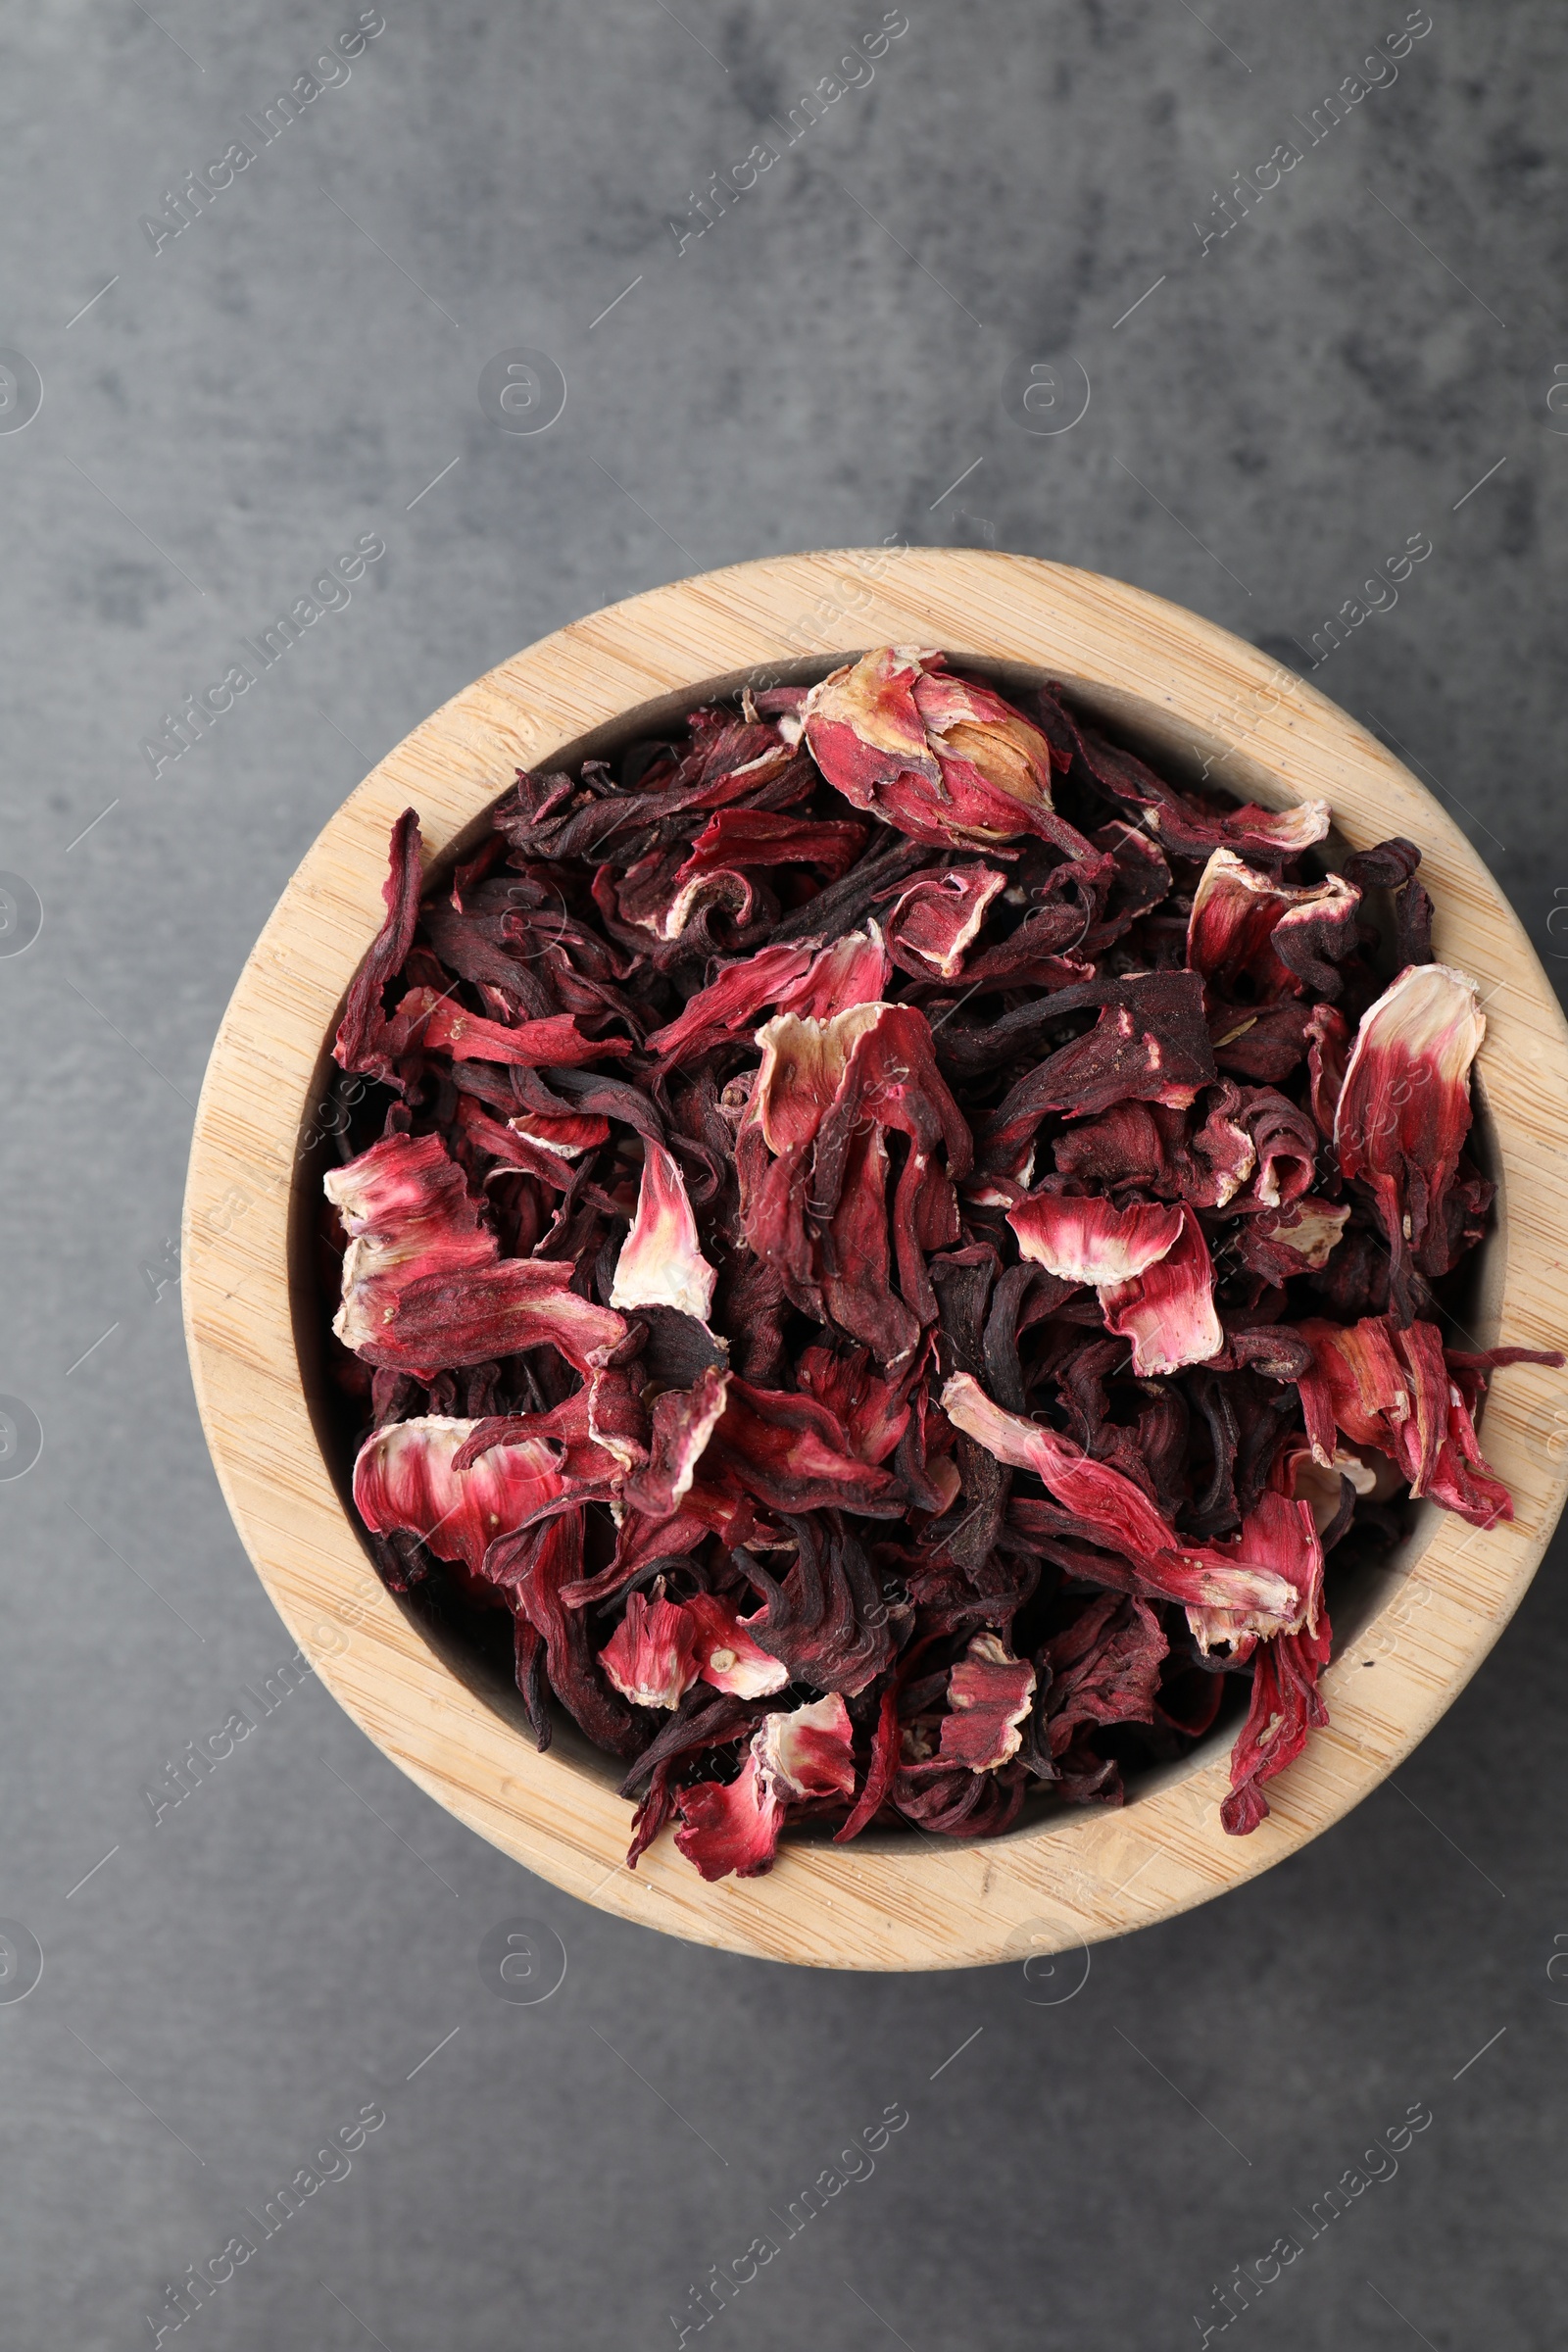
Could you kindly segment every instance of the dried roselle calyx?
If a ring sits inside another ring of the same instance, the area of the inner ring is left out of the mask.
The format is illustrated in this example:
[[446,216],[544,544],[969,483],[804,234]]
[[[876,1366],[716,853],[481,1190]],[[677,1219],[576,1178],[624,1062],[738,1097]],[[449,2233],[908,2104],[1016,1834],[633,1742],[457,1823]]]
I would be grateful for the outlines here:
[[842,1698],[830,1697],[792,1710],[767,1713],[755,1732],[738,1777],[731,1784],[705,1783],[679,1792],[675,1800],[683,1819],[675,1842],[706,1878],[760,1875],[770,1868],[790,1805],[801,1801],[850,1795],[855,1784],[850,1720]]
[[[561,1713],[625,1766],[632,1864],[663,1836],[708,1879],[767,1871],[793,1820],[849,1841],[872,1827],[995,1837],[1039,1807],[1122,1802],[1125,1775],[1184,1753],[1214,1723],[1223,1674],[1253,1678],[1222,1821],[1245,1835],[1318,1723],[1339,1546],[1391,1541],[1403,1500],[1425,1495],[1485,1530],[1512,1509],[1476,1435],[1488,1376],[1538,1351],[1446,1349],[1447,1279],[1484,1233],[1492,1190],[1465,1158],[1471,1063],[1485,1029],[1471,981],[1433,961],[1416,845],[1387,841],[1322,877],[1327,804],[1272,811],[1184,788],[1103,734],[1054,689],[1008,699],[930,654],[877,648],[821,681],[705,707],[612,760],[517,778],[472,855],[424,898],[416,813],[394,826],[383,926],[349,993],[333,1054],[360,1080],[315,1235],[333,1299],[334,1386],[358,1419],[353,1500],[380,1574],[493,1637],[505,1610],[524,1712],[541,1745]],[[1368,1010],[1374,939],[1405,966]]]
[[1217,848],[1209,858],[1194,895],[1188,932],[1188,962],[1225,998],[1245,979],[1265,998],[1311,989],[1320,1000],[1335,1000],[1344,986],[1337,965],[1355,951],[1360,891],[1335,874],[1313,885],[1291,886],[1254,869],[1229,850]]
[[1471,1122],[1470,1070],[1486,1028],[1475,982],[1447,964],[1408,966],[1361,1018],[1335,1112],[1334,1141],[1341,1173],[1348,1182],[1363,1181],[1371,1192],[1389,1243],[1395,1309],[1407,1323],[1415,1318],[1419,1301],[1410,1275],[1446,1273],[1454,1260],[1445,1212]]
[[971,1638],[964,1658],[951,1669],[948,1688],[948,1713],[943,1719],[938,1752],[944,1763],[964,1765],[974,1773],[994,1772],[1017,1753],[1023,1740],[1019,1726],[1028,1715],[1037,1684],[1033,1665],[1010,1657],[1004,1642],[995,1634],[983,1633]]
[[645,1144],[637,1211],[616,1262],[609,1304],[622,1310],[664,1305],[705,1323],[711,1306],[717,1273],[701,1252],[695,1216],[677,1161],[662,1146],[650,1142]]
[[987,846],[1037,833],[1099,871],[1106,860],[1053,810],[1051,744],[1025,716],[992,690],[947,672],[940,656],[884,648],[827,677],[808,693],[799,711],[805,745],[828,781],[847,799],[911,837],[940,847]]
[[697,1630],[687,1612],[665,1598],[662,1580],[657,1582],[652,1601],[635,1590],[627,1595],[625,1616],[599,1656],[601,1668],[616,1690],[633,1704],[674,1710],[697,1676]]

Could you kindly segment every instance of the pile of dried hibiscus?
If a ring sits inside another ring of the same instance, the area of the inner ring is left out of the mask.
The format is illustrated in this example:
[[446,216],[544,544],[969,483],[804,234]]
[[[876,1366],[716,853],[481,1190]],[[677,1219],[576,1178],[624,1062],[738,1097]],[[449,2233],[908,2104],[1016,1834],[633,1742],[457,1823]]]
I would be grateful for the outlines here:
[[1263,1788],[1324,1720],[1325,1556],[1396,1534],[1400,1499],[1425,1494],[1483,1528],[1511,1513],[1473,1429],[1488,1370],[1526,1354],[1445,1345],[1446,1280],[1484,1232],[1493,1189],[1467,1157],[1470,1066],[1485,1028],[1470,979],[1434,960],[1417,847],[1396,839],[1324,867],[1325,802],[1275,812],[1179,790],[1043,689],[1009,703],[932,654],[878,650],[812,686],[756,693],[572,775],[520,773],[481,849],[424,905],[416,812],[394,827],[386,923],[353,986],[334,1051],[361,1102],[325,1181],[342,1379],[361,1425],[353,1494],[384,1579],[511,1612],[518,1688],[542,1746],[555,1697],[592,1741],[626,1761],[635,1859],[674,1815],[676,1843],[706,1877],[766,1870],[786,1822],[818,1816],[847,1840],[876,1821],[969,1838],[1007,1830],[1030,1794],[1120,1802],[1123,1767],[1178,1754],[1216,1721],[1227,1673],[1251,1678],[1223,1823],[1242,1834],[1267,1814]]

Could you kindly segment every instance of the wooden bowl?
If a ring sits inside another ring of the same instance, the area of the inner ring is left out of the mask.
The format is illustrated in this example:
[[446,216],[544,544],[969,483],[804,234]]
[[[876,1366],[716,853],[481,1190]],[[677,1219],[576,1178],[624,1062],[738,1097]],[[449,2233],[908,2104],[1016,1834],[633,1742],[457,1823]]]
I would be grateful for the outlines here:
[[345,1467],[326,1398],[320,1304],[310,1262],[331,1039],[349,982],[380,923],[390,823],[414,804],[435,867],[467,851],[517,766],[569,765],[744,680],[810,677],[880,642],[941,648],[998,677],[1054,675],[1087,709],[1173,766],[1275,807],[1323,795],[1349,848],[1402,833],[1422,845],[1441,956],[1476,977],[1487,1008],[1476,1132],[1499,1200],[1466,1315],[1475,1343],[1551,1347],[1561,1336],[1568,1195],[1557,1118],[1568,1094],[1568,1030],[1544,973],[1503,896],[1440,804],[1356,722],[1260,652],[1175,606],[1107,578],[1000,552],[888,548],[768,559],[662,587],[570,624],[475,682],[398,745],[339,809],[298,867],[246,964],[216,1041],[196,1120],[182,1229],[184,1307],[196,1395],[219,1478],[248,1552],[290,1631],[339,1701],[387,1755],[474,1831],[564,1889],[628,1919],[738,1952],[813,1965],[870,1969],[949,1968],[1085,1948],[1049,1979],[1060,1998],[1086,1974],[1088,1944],[1179,1912],[1257,1874],[1331,1825],[1401,1761],[1468,1681],[1519,1601],[1550,1536],[1568,1486],[1568,1381],[1527,1365],[1499,1373],[1485,1414],[1485,1451],[1514,1495],[1515,1520],[1483,1533],[1426,1503],[1389,1565],[1334,1600],[1339,1651],[1323,1683],[1332,1722],[1268,1788],[1271,1816],[1244,1839],[1220,1832],[1229,1741],[1211,1742],[1137,1785],[1125,1808],[1036,1816],[1001,1839],[960,1843],[906,1833],[868,1834],[847,1848],[792,1836],[769,1876],[706,1884],[663,1836],[632,1874],[623,1865],[631,1821],[612,1763],[568,1733],[539,1755],[509,1685],[380,1585],[347,1506]]

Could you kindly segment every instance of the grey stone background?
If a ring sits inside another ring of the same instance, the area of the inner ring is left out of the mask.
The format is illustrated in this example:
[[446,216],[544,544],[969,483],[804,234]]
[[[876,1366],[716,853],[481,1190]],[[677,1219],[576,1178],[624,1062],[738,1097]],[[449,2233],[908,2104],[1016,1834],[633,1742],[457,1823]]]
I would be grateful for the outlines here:
[[[691,2283],[739,2253],[889,2103],[910,2116],[865,2179],[782,2248],[709,2337],[750,2347],[1162,2347],[1200,2340],[1213,2283],[1260,2254],[1414,2101],[1432,2127],[1241,2319],[1229,2338],[1263,2347],[1539,2347],[1554,2337],[1564,2241],[1566,1952],[1562,1546],[1484,1672],[1400,1775],[1330,1837],[1230,1899],[1094,1954],[1091,1978],[1029,1985],[1016,1969],[900,1980],[795,1973],[684,1947],[536,1884],[425,1801],[308,1682],[156,1829],[142,1792],[183,1741],[217,1727],[290,1650],[226,1519],[193,1412],[172,1262],[192,1107],[215,1028],[249,945],[313,835],[371,761],[471,677],[565,619],[667,577],[776,550],[907,537],[1049,554],[1142,583],[1292,660],[1380,560],[1424,531],[1434,554],[1318,676],[1443,793],[1561,972],[1562,579],[1568,439],[1562,136],[1568,25],[1555,8],[1442,1],[1395,72],[1360,62],[1405,20],[1400,0],[1303,5],[908,0],[908,27],[737,206],[677,251],[690,189],[740,160],[882,14],[807,0],[606,0],[490,8],[387,0],[385,31],[182,232],[154,247],[139,219],[311,66],[356,8],[44,0],[4,23],[0,337],[42,374],[42,411],[1,441],[4,866],[38,894],[43,930],[0,935],[8,1086],[0,1385],[39,1418],[42,1458],[3,1491],[0,1908],[46,1955],[37,1989],[0,2004],[5,2153],[0,2343],[13,2345],[386,2348],[667,2344]],[[141,742],[361,533],[382,534],[387,555],[194,749],[153,777]],[[165,2294],[367,2104],[386,2125],[175,2333]],[[484,362],[518,344],[548,352],[570,387],[563,417],[537,437],[500,431],[475,395]],[[562,1940],[569,1973],[542,2005],[492,1999],[476,1968],[482,1936],[520,1915]],[[1055,438],[1022,432],[1005,395],[1032,362],[1091,379],[1089,414]],[[1215,192],[1286,141],[1302,159],[1205,253]],[[1313,143],[1304,120],[1348,75],[1384,78]]]

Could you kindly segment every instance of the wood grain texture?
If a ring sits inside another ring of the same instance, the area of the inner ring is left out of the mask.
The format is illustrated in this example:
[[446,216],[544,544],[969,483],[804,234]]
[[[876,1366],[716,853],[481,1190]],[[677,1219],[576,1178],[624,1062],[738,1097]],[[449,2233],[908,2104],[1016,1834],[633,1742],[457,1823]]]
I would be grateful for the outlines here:
[[1177,607],[1110,579],[1003,553],[883,549],[769,559],[663,587],[577,621],[482,677],[410,735],[358,788],[309,851],[249,957],[218,1036],[198,1109],[185,1203],[182,1269],[187,1335],[197,1397],[217,1472],[245,1546],[280,1613],[343,1707],[410,1777],[487,1839],[567,1890],[627,1918],[723,1948],[796,1963],[868,1969],[951,1968],[1070,1949],[1173,1915],[1259,1873],[1333,1824],[1399,1763],[1462,1689],[1521,1598],[1556,1521],[1568,1483],[1568,1375],[1526,1366],[1497,1374],[1485,1415],[1485,1450],[1515,1495],[1515,1522],[1483,1534],[1426,1505],[1324,1679],[1332,1724],[1269,1788],[1270,1819],[1243,1840],[1220,1832],[1224,1747],[1158,1774],[1124,1809],[1057,1817],[968,1846],[887,1833],[850,1846],[788,1839],[770,1876],[707,1886],[663,1837],[632,1875],[623,1864],[631,1817],[601,1758],[535,1750],[507,1702],[437,1652],[426,1630],[383,1590],[340,1499],[310,1411],[313,1301],[295,1324],[289,1258],[291,1202],[318,1180],[301,1153],[343,993],[380,922],[389,826],[412,803],[433,858],[472,829],[520,764],[552,763],[643,704],[688,705],[703,685],[895,642],[1052,674],[1146,744],[1273,806],[1320,794],[1351,848],[1400,832],[1422,844],[1441,955],[1480,981],[1489,1028],[1479,1066],[1498,1157],[1500,1228],[1491,1241],[1475,1338],[1551,1348],[1565,1330],[1568,1185],[1560,1121],[1568,1093],[1568,1029],[1521,927],[1475,854],[1435,799],[1356,722],[1260,653]]

